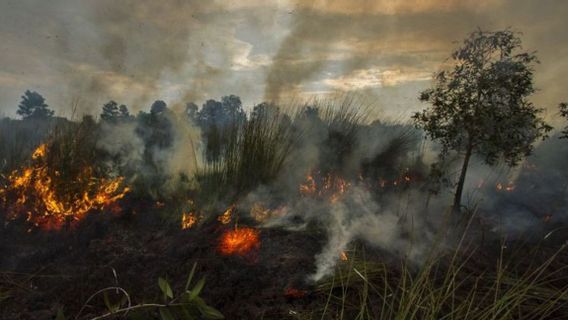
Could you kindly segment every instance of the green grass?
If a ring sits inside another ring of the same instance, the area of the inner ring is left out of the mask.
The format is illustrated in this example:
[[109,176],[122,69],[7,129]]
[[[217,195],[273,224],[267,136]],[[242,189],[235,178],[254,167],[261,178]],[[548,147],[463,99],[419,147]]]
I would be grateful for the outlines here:
[[[530,247],[529,251],[522,248],[512,253],[504,254],[509,249],[502,245],[498,259],[485,258],[484,262],[479,261],[482,248],[465,247],[460,246],[451,254],[432,254],[418,269],[415,264],[403,259],[399,265],[388,264],[374,259],[367,259],[364,249],[347,261],[338,266],[335,274],[319,284],[317,288],[323,307],[301,318],[318,319],[459,319],[549,319],[568,314],[568,278],[565,274],[568,267],[563,264],[556,263],[557,258],[566,250],[564,245],[545,259],[539,259],[541,249],[538,245]],[[526,266],[518,261],[530,261]]]

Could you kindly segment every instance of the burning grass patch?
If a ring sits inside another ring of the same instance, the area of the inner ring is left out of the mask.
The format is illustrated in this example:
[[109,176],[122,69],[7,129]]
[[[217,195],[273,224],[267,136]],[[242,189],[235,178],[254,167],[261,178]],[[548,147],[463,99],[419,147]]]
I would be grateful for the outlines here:
[[[110,178],[94,164],[90,153],[81,154],[84,148],[90,148],[78,137],[70,137],[71,133],[67,133],[37,147],[32,154],[30,164],[12,172],[6,179],[5,185],[0,187],[0,202],[4,210],[8,221],[24,220],[32,226],[47,230],[59,230],[66,226],[72,226],[77,222],[81,220],[90,212],[100,210],[120,211],[117,202],[129,192],[129,188],[124,185],[124,179],[120,177]],[[81,128],[78,133],[81,134]]]
[[260,233],[258,230],[248,227],[241,228],[237,228],[228,230],[223,233],[219,240],[219,244],[218,249],[221,254],[226,255],[234,255],[245,256],[249,255],[260,248]]

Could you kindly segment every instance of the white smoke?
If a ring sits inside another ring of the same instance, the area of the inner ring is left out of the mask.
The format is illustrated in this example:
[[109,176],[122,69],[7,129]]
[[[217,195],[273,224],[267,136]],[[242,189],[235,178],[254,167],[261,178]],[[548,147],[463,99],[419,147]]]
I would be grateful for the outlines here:
[[[117,171],[125,171],[134,179],[142,178],[151,181],[159,181],[160,192],[165,195],[190,187],[195,183],[194,176],[202,160],[202,146],[200,129],[182,116],[169,111],[158,116],[168,120],[168,129],[171,134],[170,145],[164,148],[150,147],[146,145],[138,130],[138,121],[128,121],[112,123],[102,122],[101,129],[101,134],[97,147],[107,152],[115,162],[112,164]],[[149,156],[157,167],[158,173],[150,168],[145,158]],[[154,176],[159,173],[159,177]]]

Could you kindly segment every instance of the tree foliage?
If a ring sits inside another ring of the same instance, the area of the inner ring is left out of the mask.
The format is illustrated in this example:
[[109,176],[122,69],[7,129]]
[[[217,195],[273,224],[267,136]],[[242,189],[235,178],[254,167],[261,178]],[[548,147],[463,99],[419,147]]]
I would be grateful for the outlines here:
[[[564,102],[562,103],[560,103],[559,107],[561,116],[566,119],[568,120],[568,103]],[[567,126],[562,130],[560,138],[564,139],[568,138],[568,126]]]
[[528,98],[534,93],[533,78],[534,65],[539,62],[533,52],[521,52],[521,41],[518,34],[509,30],[490,32],[478,30],[467,37],[462,46],[451,55],[453,66],[448,70],[442,70],[434,76],[434,85],[421,93],[420,100],[431,104],[430,108],[415,114],[413,118],[417,126],[423,128],[431,139],[438,141],[442,147],[442,157],[452,150],[465,154],[463,170],[458,185],[460,198],[469,159],[473,153],[482,157],[486,163],[491,165],[501,160],[512,166],[516,164],[533,151],[533,144],[537,139],[546,137],[546,133],[552,129],[538,116],[542,109],[537,108]]
[[114,122],[123,120],[127,120],[132,118],[126,105],[122,104],[120,105],[112,100],[103,105],[102,112],[100,116],[103,121],[107,121]]
[[24,119],[34,118],[37,119],[42,119],[52,117],[55,111],[49,109],[48,105],[45,102],[44,97],[40,94],[34,91],[26,90],[18,107],[17,114],[21,116]]

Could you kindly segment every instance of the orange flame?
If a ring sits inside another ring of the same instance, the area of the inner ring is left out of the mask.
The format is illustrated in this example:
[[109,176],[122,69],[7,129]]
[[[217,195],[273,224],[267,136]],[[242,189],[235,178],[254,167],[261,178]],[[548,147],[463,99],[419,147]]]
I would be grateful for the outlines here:
[[317,186],[315,181],[312,175],[308,174],[306,177],[306,181],[302,184],[300,185],[299,190],[301,194],[305,195],[309,195],[317,193]]
[[237,255],[244,256],[248,254],[251,250],[260,248],[260,233],[258,230],[251,228],[246,227],[242,228],[239,228],[228,230],[221,236],[219,243],[218,249],[221,254],[226,255]]
[[515,190],[515,185],[511,182],[509,182],[505,185],[501,183],[497,183],[496,186],[496,190],[498,191],[502,191],[511,192]]
[[348,261],[348,257],[346,252],[344,251],[343,250],[340,254],[340,260],[343,261]]
[[227,208],[225,212],[220,216],[217,219],[219,222],[225,225],[230,223],[231,221],[233,212],[235,208],[235,205],[232,205],[228,208]]
[[317,182],[313,174],[308,174],[306,177],[306,181],[300,185],[299,190],[301,195],[310,197],[327,198],[332,203],[336,203],[343,195],[350,188],[351,184],[341,177],[330,174],[318,179]]
[[[87,213],[93,210],[100,210],[111,207],[129,191],[128,187],[121,188],[123,177],[112,179],[97,178],[93,176],[93,169],[89,167],[84,167],[78,181],[84,183],[86,189],[69,192],[74,187],[64,183],[65,193],[56,191],[56,183],[50,175],[50,171],[44,160],[47,153],[47,146],[43,143],[32,153],[33,164],[20,172],[14,171],[8,178],[9,183],[7,187],[0,189],[1,200],[8,209],[8,219],[13,220],[24,214],[27,221],[38,227],[49,230],[59,230],[68,222],[72,223],[80,220],[85,217]],[[11,196],[15,197],[15,201],[10,201]],[[56,170],[54,174],[57,178],[59,174]]]
[[181,224],[182,230],[188,229],[192,227],[197,223],[198,219],[196,215],[192,212],[188,213],[183,212],[185,213],[182,213],[182,219]]

